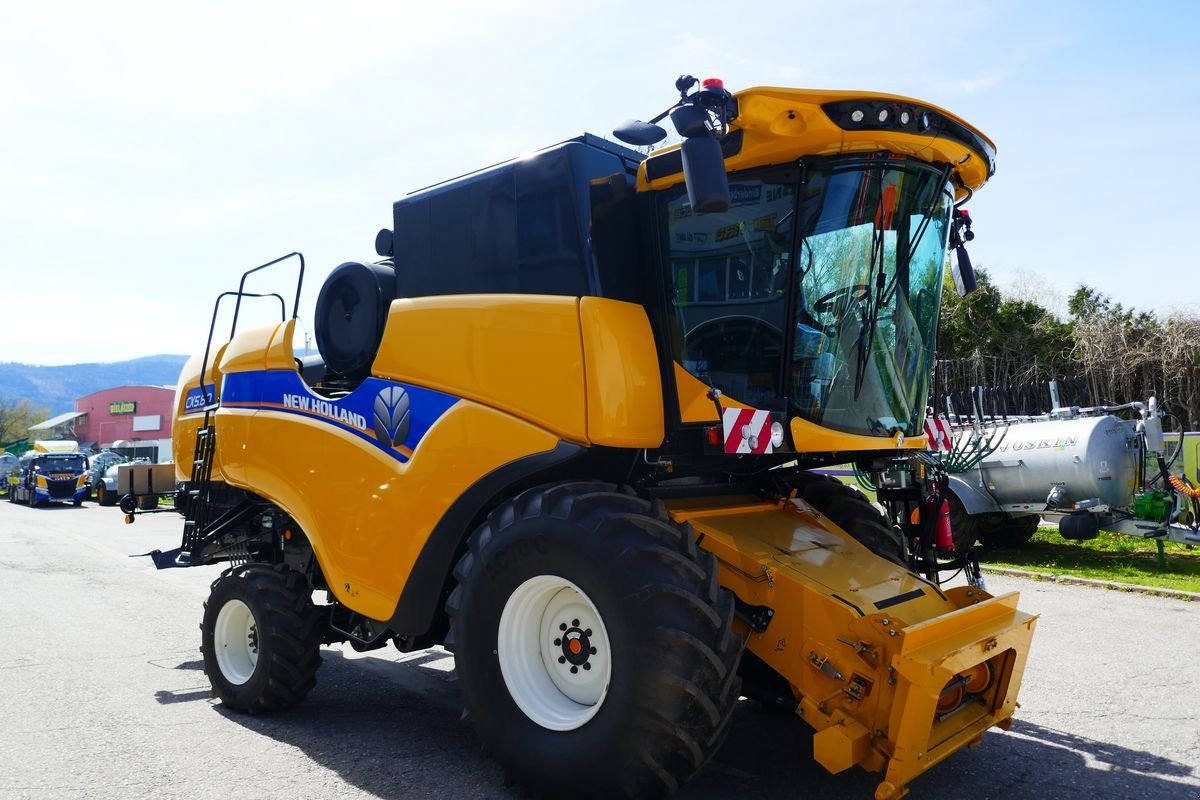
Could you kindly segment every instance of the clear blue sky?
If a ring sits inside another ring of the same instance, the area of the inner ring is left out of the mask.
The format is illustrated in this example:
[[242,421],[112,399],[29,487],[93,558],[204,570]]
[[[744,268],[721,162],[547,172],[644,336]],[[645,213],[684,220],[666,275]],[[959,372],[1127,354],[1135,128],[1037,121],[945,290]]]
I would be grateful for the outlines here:
[[390,224],[391,202],[411,190],[588,131],[604,134],[625,117],[652,115],[669,103],[678,73],[723,77],[730,89],[761,85],[870,89],[910,95],[944,106],[977,125],[998,143],[998,175],[970,205],[977,235],[971,254],[1004,287],[1058,301],[1082,281],[1131,306],[1163,313],[1198,310],[1193,189],[1200,181],[1194,146],[1200,119],[1200,74],[1196,42],[1200,5],[1180,3],[769,2],[744,6],[722,3],[513,2],[507,3],[214,2],[8,3],[0,33],[0,359],[50,364],[109,360],[202,347],[212,301],[248,267],[298,248],[310,261],[301,313],[307,320],[325,272],[342,261],[373,257],[374,232]]

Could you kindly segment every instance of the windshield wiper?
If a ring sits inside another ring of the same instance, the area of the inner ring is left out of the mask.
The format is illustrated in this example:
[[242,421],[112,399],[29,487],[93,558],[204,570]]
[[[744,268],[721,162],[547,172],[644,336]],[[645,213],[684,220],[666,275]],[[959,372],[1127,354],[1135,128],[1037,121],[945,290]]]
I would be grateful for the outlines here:
[[[867,278],[868,291],[862,302],[866,304],[865,308],[860,305],[860,314],[861,326],[859,333],[853,399],[858,400],[862,389],[873,343],[878,314],[886,284],[884,273],[886,267],[884,257],[883,206],[883,166],[877,168],[875,183],[878,191],[875,205],[877,212],[873,225],[872,239]],[[877,264],[879,268],[878,276],[876,272]]]
[[[874,278],[875,291],[863,300],[868,304],[862,316],[863,327],[858,336],[859,351],[856,365],[854,399],[858,401],[865,378],[866,367],[869,362],[880,310],[890,302],[898,291],[900,273],[908,271],[908,265],[931,221],[940,197],[941,190],[949,176],[952,167],[948,165],[943,168],[917,230],[908,243],[903,264],[899,263],[900,253],[898,248],[896,269],[889,282],[885,277],[886,265],[884,256],[883,199],[883,167],[879,167],[876,202],[877,214],[873,229],[871,253],[868,274],[868,286]],[[878,263],[879,269],[878,275],[874,272]]]

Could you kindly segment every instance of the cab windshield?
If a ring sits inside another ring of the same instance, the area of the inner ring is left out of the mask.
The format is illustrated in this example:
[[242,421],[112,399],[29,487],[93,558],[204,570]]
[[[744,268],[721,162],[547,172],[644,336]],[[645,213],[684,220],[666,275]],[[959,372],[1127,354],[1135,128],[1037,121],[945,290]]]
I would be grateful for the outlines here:
[[802,168],[731,176],[731,209],[721,214],[692,215],[684,188],[666,192],[662,202],[668,241],[676,361],[699,379],[756,408],[783,411],[835,430],[872,435],[912,434],[921,431],[932,362],[952,195],[946,169],[886,155],[868,158],[806,159]]
[[34,462],[42,473],[78,473],[85,470],[85,460],[83,455],[61,455],[59,456],[45,457]]

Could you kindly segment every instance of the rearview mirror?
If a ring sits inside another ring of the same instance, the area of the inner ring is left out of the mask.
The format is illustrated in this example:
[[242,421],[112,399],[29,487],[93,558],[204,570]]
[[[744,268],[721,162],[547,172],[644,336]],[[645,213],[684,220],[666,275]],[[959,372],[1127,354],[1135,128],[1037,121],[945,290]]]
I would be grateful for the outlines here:
[[956,259],[951,271],[957,292],[960,297],[965,297],[977,288],[975,273],[965,246],[960,244],[955,249]]
[[709,122],[709,115],[705,109],[692,105],[684,105],[671,112],[671,119],[679,134],[685,138],[681,145],[682,165],[690,204],[694,213],[717,213],[726,211],[730,206],[729,188],[722,149]]
[[666,137],[667,133],[661,126],[636,120],[629,120],[616,127],[613,132],[614,136],[623,142],[636,146],[649,146],[657,143]]
[[727,177],[724,166],[724,157],[720,146],[715,137],[710,134],[704,137],[685,139],[681,145],[683,170],[690,204],[694,213],[720,213],[728,210],[731,204]]

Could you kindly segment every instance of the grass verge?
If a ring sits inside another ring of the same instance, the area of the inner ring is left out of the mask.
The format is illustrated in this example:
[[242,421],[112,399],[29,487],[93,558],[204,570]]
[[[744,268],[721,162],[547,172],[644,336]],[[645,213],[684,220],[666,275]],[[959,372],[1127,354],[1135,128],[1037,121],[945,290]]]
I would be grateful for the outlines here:
[[1054,574],[1068,575],[1124,583],[1196,592],[1200,592],[1200,550],[1181,544],[1165,543],[1166,569],[1159,568],[1156,542],[1149,540],[1103,532],[1095,539],[1087,542],[1074,542],[1063,539],[1055,528],[1042,527],[1028,544],[1018,548],[978,548],[982,564]]

